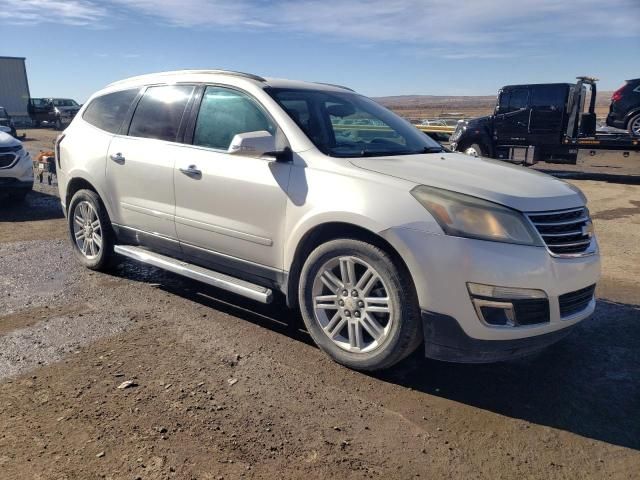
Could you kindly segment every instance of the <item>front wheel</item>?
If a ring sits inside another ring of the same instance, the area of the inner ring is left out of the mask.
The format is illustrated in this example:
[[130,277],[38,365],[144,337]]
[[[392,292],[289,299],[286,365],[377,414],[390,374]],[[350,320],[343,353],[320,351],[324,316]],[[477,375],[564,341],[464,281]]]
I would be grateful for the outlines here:
[[640,114],[638,114],[630,119],[628,125],[628,131],[631,136],[636,137],[640,137]]
[[350,239],[340,239],[328,242],[318,247],[309,255],[302,269],[298,293],[303,318],[308,331],[317,345],[337,362],[354,369],[372,371],[390,367],[412,353],[420,343],[422,333],[420,315],[414,287],[407,274],[396,266],[392,258],[383,250],[366,242]]
[[465,154],[477,157],[481,157],[485,156],[485,154],[483,150],[481,145],[477,144],[473,144],[464,149]]
[[101,271],[107,269],[113,256],[114,237],[110,221],[105,208],[98,195],[90,190],[83,189],[78,191],[71,200],[68,211],[68,221],[69,231],[74,248],[74,254],[81,263],[88,268]]

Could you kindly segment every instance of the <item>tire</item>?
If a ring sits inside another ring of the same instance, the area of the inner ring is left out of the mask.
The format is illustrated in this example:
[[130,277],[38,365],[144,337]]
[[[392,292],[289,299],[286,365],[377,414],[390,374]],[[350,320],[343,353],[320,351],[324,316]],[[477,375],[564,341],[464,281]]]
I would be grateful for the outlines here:
[[634,137],[640,137],[640,114],[637,114],[629,120],[627,129],[630,135]]
[[465,154],[477,157],[481,157],[486,156],[486,151],[482,147],[480,144],[475,143],[470,145],[463,149],[463,151]]
[[60,118],[56,118],[56,120],[54,126],[55,130],[57,130],[59,131],[63,130],[63,126],[62,122]]
[[70,237],[73,247],[75,257],[86,267],[93,270],[104,271],[109,269],[114,254],[113,250],[115,238],[108,215],[104,206],[98,195],[90,190],[83,189],[76,192],[69,205],[67,220]]
[[[298,289],[299,304],[306,328],[319,348],[340,364],[356,370],[371,371],[389,368],[413,352],[422,341],[422,328],[420,312],[414,286],[407,274],[396,266],[392,258],[384,250],[362,241],[351,239],[339,239],[325,243],[314,250],[308,257],[302,269]],[[319,300],[322,308],[315,308]]]

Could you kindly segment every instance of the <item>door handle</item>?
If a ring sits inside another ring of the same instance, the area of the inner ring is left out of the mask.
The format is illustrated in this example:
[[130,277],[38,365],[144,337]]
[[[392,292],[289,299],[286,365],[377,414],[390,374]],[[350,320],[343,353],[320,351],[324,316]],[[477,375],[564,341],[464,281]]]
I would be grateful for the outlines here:
[[198,169],[196,165],[189,165],[188,168],[182,168],[178,169],[184,174],[191,177],[200,177],[202,174],[201,170]]
[[124,164],[125,160],[125,158],[121,153],[117,153],[115,154],[111,154],[110,157],[113,161],[120,164]]

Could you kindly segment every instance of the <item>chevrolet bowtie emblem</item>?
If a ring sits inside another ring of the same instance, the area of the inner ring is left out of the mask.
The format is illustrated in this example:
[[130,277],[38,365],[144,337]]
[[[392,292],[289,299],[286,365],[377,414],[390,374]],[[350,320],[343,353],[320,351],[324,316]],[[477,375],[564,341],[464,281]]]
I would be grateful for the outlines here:
[[590,220],[581,228],[581,232],[583,236],[587,236],[590,238],[593,236],[594,230],[593,224]]

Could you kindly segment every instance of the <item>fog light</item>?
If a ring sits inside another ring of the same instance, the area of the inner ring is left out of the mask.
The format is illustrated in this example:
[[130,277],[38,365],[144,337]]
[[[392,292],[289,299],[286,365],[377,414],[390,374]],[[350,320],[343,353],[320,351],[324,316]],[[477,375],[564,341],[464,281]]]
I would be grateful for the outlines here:
[[472,283],[468,283],[467,286],[476,312],[480,320],[486,324],[492,326],[512,327],[549,322],[549,306],[547,296],[544,291],[535,289],[524,289],[509,287],[502,287]]

